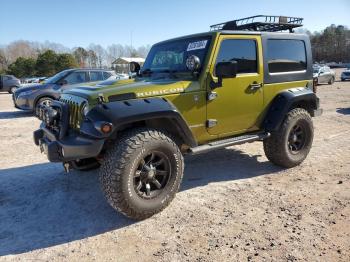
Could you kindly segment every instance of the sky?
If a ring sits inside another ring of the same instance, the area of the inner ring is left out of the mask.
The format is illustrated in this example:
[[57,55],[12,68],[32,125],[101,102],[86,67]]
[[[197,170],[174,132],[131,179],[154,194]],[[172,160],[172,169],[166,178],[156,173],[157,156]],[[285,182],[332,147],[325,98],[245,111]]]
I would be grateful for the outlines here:
[[129,0],[123,1],[110,0],[0,0],[0,45],[5,45],[16,40],[25,40],[42,42],[47,41],[60,43],[71,48],[79,46],[87,47],[91,42],[106,47],[112,43],[137,46],[152,44],[167,39],[184,35],[208,31],[210,25],[239,18],[260,14],[295,16],[304,18],[304,27],[312,31],[319,31],[331,24],[341,24],[350,27],[350,0],[334,0],[330,1],[316,0],[295,0],[291,1],[275,0],[215,0]]

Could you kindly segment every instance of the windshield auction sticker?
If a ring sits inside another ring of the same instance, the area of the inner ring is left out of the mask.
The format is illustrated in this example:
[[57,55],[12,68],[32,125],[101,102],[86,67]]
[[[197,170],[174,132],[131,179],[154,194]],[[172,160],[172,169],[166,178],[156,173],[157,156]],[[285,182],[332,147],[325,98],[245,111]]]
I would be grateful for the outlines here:
[[189,44],[187,48],[187,51],[191,51],[200,49],[204,49],[205,48],[208,41],[209,40],[201,40],[203,41],[199,41],[190,43]]

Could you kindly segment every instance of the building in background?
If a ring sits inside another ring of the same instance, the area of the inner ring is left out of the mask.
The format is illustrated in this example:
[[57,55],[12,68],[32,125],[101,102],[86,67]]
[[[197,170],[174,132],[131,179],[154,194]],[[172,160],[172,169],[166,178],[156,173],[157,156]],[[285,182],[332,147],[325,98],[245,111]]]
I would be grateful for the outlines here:
[[144,58],[136,57],[119,57],[113,62],[112,63],[112,68],[118,73],[128,74],[130,71],[130,63],[132,62],[136,62],[140,64],[142,68],[143,63],[144,65],[145,60]]

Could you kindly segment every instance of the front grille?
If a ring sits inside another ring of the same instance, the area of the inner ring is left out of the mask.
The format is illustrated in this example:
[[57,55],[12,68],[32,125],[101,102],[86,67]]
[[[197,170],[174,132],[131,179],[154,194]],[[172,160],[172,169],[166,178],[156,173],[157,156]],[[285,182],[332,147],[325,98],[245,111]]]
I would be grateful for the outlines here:
[[67,95],[62,95],[60,99],[60,101],[64,103],[69,105],[69,124],[70,128],[77,129],[79,130],[82,119],[82,109],[84,105],[86,102],[86,100],[80,97],[73,96]]

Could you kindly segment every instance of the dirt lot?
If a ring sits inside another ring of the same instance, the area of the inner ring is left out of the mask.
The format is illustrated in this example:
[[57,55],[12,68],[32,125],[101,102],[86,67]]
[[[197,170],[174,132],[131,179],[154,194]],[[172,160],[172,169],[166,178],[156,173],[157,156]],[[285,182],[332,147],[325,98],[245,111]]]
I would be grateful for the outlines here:
[[13,108],[10,95],[0,93],[0,260],[85,261],[95,260],[132,261],[287,261],[301,260],[310,261],[349,261],[350,255],[350,83],[336,82],[333,86],[323,85],[318,88],[324,111],[323,116],[314,119],[315,131],[314,145],[308,158],[301,166],[286,170],[278,168],[266,160],[261,143],[248,144],[193,157],[187,157],[183,185],[176,198],[164,212],[142,222],[135,222],[121,216],[108,206],[100,190],[96,173],[72,172],[66,176],[61,165],[49,163],[32,141],[32,131],[38,127],[39,121],[27,114]]

